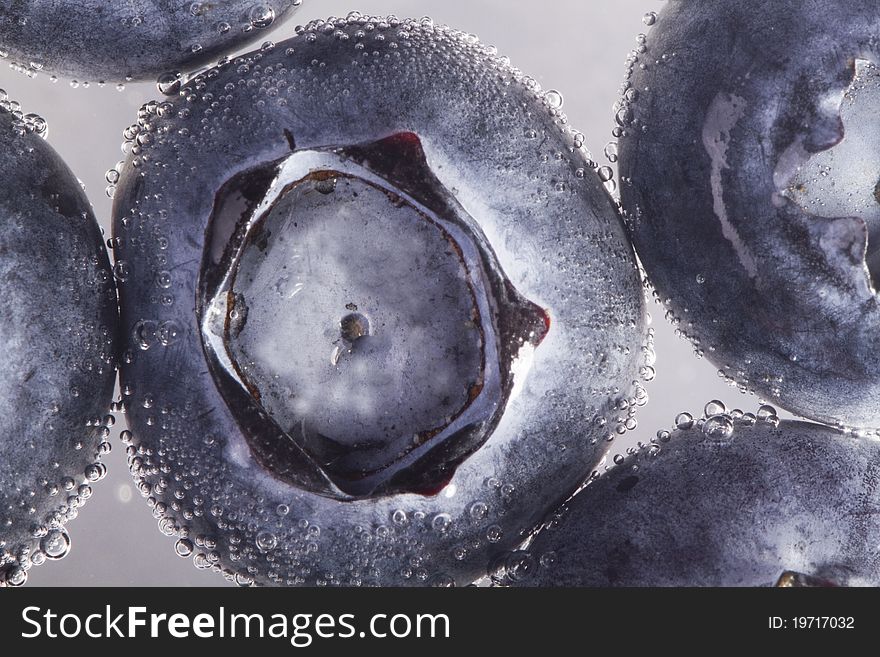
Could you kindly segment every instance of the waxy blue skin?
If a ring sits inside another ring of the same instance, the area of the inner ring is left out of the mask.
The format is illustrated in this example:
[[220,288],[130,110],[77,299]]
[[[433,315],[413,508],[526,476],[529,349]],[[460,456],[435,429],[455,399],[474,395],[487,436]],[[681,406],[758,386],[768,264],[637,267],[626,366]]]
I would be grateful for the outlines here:
[[[195,552],[196,565],[215,568],[241,583],[407,585],[470,583],[484,574],[495,554],[512,548],[583,481],[608,448],[621,398],[629,398],[642,360],[641,347],[646,328],[641,282],[624,229],[605,190],[553,110],[528,88],[522,75],[464,34],[428,23],[351,17],[313,25],[267,52],[253,53],[199,77],[168,105],[148,113],[149,130],[124,170],[114,199],[116,254],[132,272],[121,288],[123,327],[128,332],[142,319],[177,322],[181,333],[176,343],[142,350],[130,340],[131,362],[123,365],[120,380],[130,393],[128,414],[137,451],[131,469],[168,530],[182,536],[181,553]],[[339,501],[281,481],[260,465],[250,451],[241,426],[243,409],[226,403],[207,361],[196,308],[205,241],[216,193],[235,174],[299,151],[366,144],[403,132],[417,134],[433,175],[461,202],[486,235],[507,275],[520,293],[549,312],[550,329],[497,426],[486,442],[457,468],[448,485],[434,494],[403,493],[370,499]],[[173,273],[169,304],[157,303],[156,274],[163,269]]]
[[798,573],[832,586],[877,586],[880,582],[880,559],[875,548],[880,540],[880,501],[872,493],[880,482],[876,465],[880,456],[880,441],[851,438],[823,425],[786,421],[775,427],[762,421],[750,428],[738,423],[730,439],[709,438],[698,428],[673,432],[669,442],[646,447],[611,469],[568,502],[560,518],[539,533],[528,549],[536,563],[547,563],[516,584],[527,586],[774,586],[785,571]]
[[[22,547],[32,552],[40,541],[33,529],[58,527],[76,513],[69,500],[86,481],[84,469],[95,462],[103,416],[108,412],[116,374],[117,302],[114,281],[98,224],[78,180],[51,147],[37,134],[25,131],[9,111],[0,110],[0,287],[3,297],[4,320],[0,335],[0,579],[18,564]],[[70,478],[70,488],[64,488],[64,480]]]
[[837,103],[853,77],[854,59],[878,60],[876,36],[880,30],[880,1],[783,0],[779,1],[671,0],[647,35],[646,52],[637,55],[630,81],[635,98],[619,115],[625,133],[620,140],[620,193],[633,242],[656,290],[705,356],[739,384],[801,416],[831,424],[865,428],[880,428],[880,309],[864,262],[868,233],[878,230],[857,217],[825,218],[810,215],[780,193],[793,168],[817,151],[831,148],[844,137]]
[[[190,0],[138,0],[122,2],[108,2],[104,0],[6,0],[0,4],[0,48],[13,60],[25,67],[79,80],[114,82],[155,78],[166,72],[185,72],[214,61],[224,54],[252,42],[267,38],[268,28],[279,25],[299,3],[294,0],[216,0],[197,2]],[[261,7],[270,8],[275,12],[275,21],[266,28],[252,27],[251,12]]]

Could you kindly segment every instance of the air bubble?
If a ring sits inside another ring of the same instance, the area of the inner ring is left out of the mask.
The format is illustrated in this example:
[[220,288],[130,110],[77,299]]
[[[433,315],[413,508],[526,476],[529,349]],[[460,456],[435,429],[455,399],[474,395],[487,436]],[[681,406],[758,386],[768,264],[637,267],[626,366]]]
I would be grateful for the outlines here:
[[774,424],[778,424],[779,421],[777,412],[774,406],[764,404],[760,406],[756,416],[758,421]]
[[444,532],[448,530],[450,526],[451,522],[451,515],[444,513],[442,513],[435,516],[432,522],[432,528],[436,531],[440,532]]
[[705,417],[709,418],[716,415],[720,415],[726,413],[727,411],[726,407],[722,401],[714,400],[707,403],[704,408],[704,413]]
[[250,23],[254,28],[262,29],[267,28],[275,21],[275,11],[270,5],[261,4],[253,7],[249,13]]
[[706,419],[701,428],[703,434],[709,437],[719,439],[725,439],[730,437],[734,431],[734,422],[729,416],[723,415],[715,415]]
[[519,550],[511,553],[505,561],[505,575],[512,581],[521,583],[526,581],[532,576],[537,565],[533,556],[527,551]]
[[181,72],[164,72],[157,80],[157,88],[160,94],[167,96],[173,96],[179,94],[182,84],[182,77]]
[[63,558],[69,554],[71,546],[71,541],[67,532],[61,529],[52,529],[40,540],[40,548],[47,558],[53,560],[58,560]]
[[107,473],[107,469],[106,466],[100,463],[96,463],[90,465],[85,468],[84,474],[87,480],[93,483],[99,481],[105,477]]
[[691,414],[686,412],[683,412],[676,416],[675,421],[675,425],[677,429],[682,430],[687,430],[691,429],[694,425],[694,418]]
[[267,552],[274,549],[277,546],[278,542],[277,536],[271,532],[264,531],[257,534],[256,539],[256,544],[259,550],[263,552]]
[[27,582],[27,571],[23,568],[19,566],[14,566],[5,572],[0,571],[0,576],[3,582],[12,587],[21,587]]
[[486,539],[491,543],[498,543],[502,539],[503,535],[503,531],[501,527],[497,525],[491,525],[486,531]]
[[564,104],[564,99],[561,93],[555,90],[550,90],[545,93],[544,99],[550,109],[557,110],[562,108]]

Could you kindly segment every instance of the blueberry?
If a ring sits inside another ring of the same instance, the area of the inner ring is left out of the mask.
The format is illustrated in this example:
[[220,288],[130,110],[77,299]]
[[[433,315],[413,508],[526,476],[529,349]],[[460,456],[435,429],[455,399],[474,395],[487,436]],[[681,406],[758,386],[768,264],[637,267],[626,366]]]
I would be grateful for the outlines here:
[[[795,184],[798,174],[816,155],[846,140],[839,104],[853,81],[858,59],[877,61],[876,38],[880,20],[876,1],[671,1],[662,12],[630,61],[632,70],[618,114],[621,197],[635,246],[653,284],[680,328],[726,377],[802,416],[827,423],[864,428],[880,427],[880,317],[875,288],[876,262],[865,254],[876,252],[874,208],[860,207],[856,216],[841,206],[837,216],[821,209],[822,202],[805,204]],[[872,198],[876,184],[857,175],[839,178],[841,194]]]
[[106,2],[102,0],[39,0],[26,2],[14,0],[0,6],[0,49],[29,72],[44,71],[72,78],[119,82],[132,79],[145,79],[192,69],[215,60],[225,52],[265,37],[267,28],[280,22],[301,4],[302,0],[132,0],[124,2]]
[[7,100],[5,92],[0,92],[0,277],[2,282],[4,315],[0,330],[0,586],[24,584],[30,566],[65,556],[71,543],[64,526],[91,493],[90,484],[103,477],[106,468],[98,459],[108,448],[110,418],[105,419],[115,382],[115,336],[117,321],[117,304],[113,278],[98,225],[80,184],[58,155],[42,140],[47,124],[35,114],[23,115],[17,103]]
[[430,22],[351,16],[309,24],[294,38],[199,75],[173,100],[149,103],[129,133],[134,140],[113,201],[117,253],[130,275],[121,287],[123,326],[131,337],[120,375],[133,431],[131,469],[165,531],[178,534],[177,552],[244,584],[466,584],[483,575],[494,553],[510,549],[583,481],[646,397],[637,381],[645,332],[644,296],[633,255],[618,214],[561,113],[558,94],[543,95],[533,82],[470,36]]
[[824,585],[848,586],[880,584],[875,547],[880,539],[880,503],[872,493],[879,483],[877,465],[880,454],[878,441],[854,438],[823,425],[779,420],[772,408],[765,407],[757,414],[725,411],[684,424],[690,428],[660,432],[657,440],[624,458],[575,496],[532,542],[527,554],[536,567],[523,571],[521,554],[508,555],[498,566],[498,576],[507,584],[531,586],[791,586]]

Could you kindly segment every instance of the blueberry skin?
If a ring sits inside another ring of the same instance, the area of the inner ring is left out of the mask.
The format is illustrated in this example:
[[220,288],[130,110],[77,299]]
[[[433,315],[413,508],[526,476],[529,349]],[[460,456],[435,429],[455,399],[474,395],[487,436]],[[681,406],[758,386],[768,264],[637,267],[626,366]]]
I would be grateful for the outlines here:
[[6,0],[0,4],[0,46],[12,59],[28,69],[44,71],[70,78],[109,82],[155,78],[163,73],[190,70],[214,61],[224,53],[266,37],[268,27],[276,26],[301,4],[301,0],[216,0],[197,2],[190,0],[139,0],[123,2],[106,2],[102,0]]
[[18,583],[46,530],[60,529],[90,493],[88,484],[103,475],[103,466],[95,466],[100,443],[107,438],[102,419],[108,411],[115,381],[117,304],[114,282],[99,227],[78,180],[50,146],[6,108],[0,110],[0,278],[4,301],[4,318],[0,332],[0,582]]
[[787,570],[836,586],[877,586],[880,582],[880,561],[874,548],[880,539],[880,500],[873,494],[879,482],[877,466],[880,444],[875,439],[855,439],[822,425],[784,420],[776,426],[760,421],[751,427],[738,423],[729,439],[712,438],[696,427],[673,432],[670,441],[644,447],[591,483],[568,504],[561,517],[539,533],[529,548],[531,563],[540,564],[514,586],[773,586]]
[[852,79],[854,57],[877,61],[876,38],[880,24],[880,3],[873,1],[670,1],[644,42],[644,52],[635,54],[629,86],[617,118],[623,133],[619,149],[622,204],[635,247],[653,284],[697,349],[739,385],[809,419],[852,427],[880,427],[880,312],[864,260],[868,231],[861,218],[823,218],[808,215],[780,192],[797,167],[815,152],[829,148],[844,137],[837,102]]
[[[121,286],[123,328],[132,332],[144,318],[180,328],[176,342],[143,349],[135,332],[120,372],[133,434],[131,469],[165,532],[178,535],[177,552],[242,584],[421,585],[467,584],[483,575],[494,554],[511,549],[582,482],[608,449],[621,408],[632,405],[645,331],[644,295],[630,246],[615,208],[556,109],[536,97],[534,85],[493,51],[459,32],[427,22],[353,16],[311,24],[268,52],[253,53],[199,76],[172,102],[151,104],[142,111],[137,141],[114,196],[114,226],[117,254],[131,274]],[[301,150],[366,143],[404,131],[418,134],[432,171],[481,225],[508,276],[522,294],[549,310],[553,325],[493,435],[458,468],[448,485],[436,495],[400,494],[365,500],[339,501],[282,482],[260,467],[248,449],[235,409],[226,404],[207,364],[195,305],[206,234],[216,191],[237,173]],[[155,281],[160,271],[170,272],[174,280],[164,301]]]

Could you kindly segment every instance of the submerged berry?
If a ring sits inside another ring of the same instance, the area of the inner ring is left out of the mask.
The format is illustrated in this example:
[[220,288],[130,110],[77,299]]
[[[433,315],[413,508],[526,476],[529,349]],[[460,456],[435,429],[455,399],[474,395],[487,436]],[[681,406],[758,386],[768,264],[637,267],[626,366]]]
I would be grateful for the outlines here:
[[[353,15],[307,25],[291,40],[236,59],[183,85],[178,98],[145,106],[114,199],[116,251],[130,272],[121,286],[123,323],[131,338],[122,375],[133,431],[132,470],[165,526],[194,542],[194,562],[258,584],[467,584],[485,573],[495,554],[518,546],[527,532],[585,479],[646,395],[637,385],[646,322],[640,278],[618,214],[557,106],[503,58],[468,35],[433,23]],[[152,336],[167,321],[178,327],[176,340],[165,346]]]
[[243,45],[265,38],[268,28],[278,23],[300,5],[303,0],[128,0],[124,2],[107,2],[103,0],[32,0],[28,2],[7,2],[0,6],[0,43],[4,56],[18,62],[18,67],[29,73],[48,72],[82,80],[122,82],[133,79],[160,78],[160,85],[174,79],[177,72],[191,70]]
[[[542,555],[553,554],[553,564],[535,570],[527,580],[505,579],[505,584],[535,586],[878,586],[879,580],[875,547],[880,539],[880,502],[870,493],[879,484],[876,464],[880,455],[880,441],[850,437],[826,426],[792,421],[774,422],[775,414],[753,424],[734,419],[742,414],[733,412],[702,419],[702,428],[676,429],[667,440],[642,447],[586,486],[531,543],[528,551],[543,563]],[[708,426],[721,418],[731,429],[722,435]]]
[[[620,193],[635,246],[655,288],[698,351],[720,367],[723,376],[796,413],[825,423],[865,428],[880,428],[880,349],[880,312],[876,292],[876,166],[870,166],[870,148],[858,148],[860,130],[872,131],[873,120],[846,127],[841,118],[841,100],[862,85],[855,77],[857,60],[878,61],[876,37],[880,23],[876,2],[840,0],[825,2],[777,1],[671,0],[630,61],[631,72],[621,104]],[[848,159],[849,174],[839,173],[833,186],[808,182],[816,157],[831,148],[838,153],[837,170]],[[873,117],[874,107],[869,104],[863,114]]]
[[112,419],[105,419],[115,380],[116,293],[99,227],[77,179],[42,137],[46,123],[34,115],[22,115],[19,108],[0,90],[0,282],[2,286],[4,318],[0,328],[0,586],[24,584],[30,566],[67,555],[71,541],[64,527],[91,494],[90,484],[102,478],[106,470],[98,461],[108,445],[105,441]]

